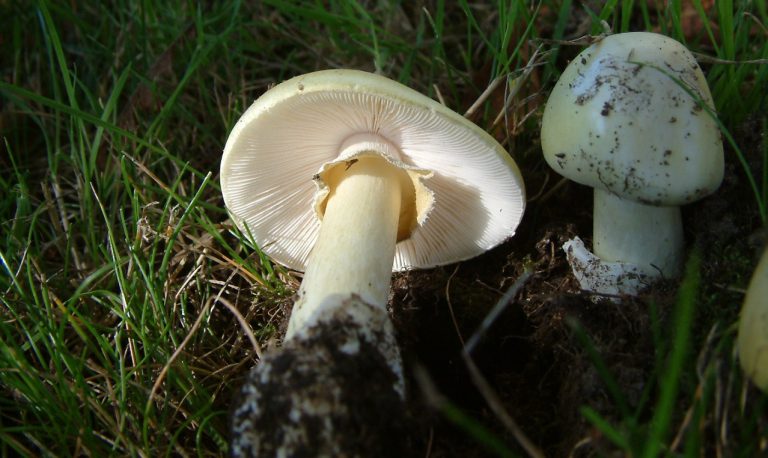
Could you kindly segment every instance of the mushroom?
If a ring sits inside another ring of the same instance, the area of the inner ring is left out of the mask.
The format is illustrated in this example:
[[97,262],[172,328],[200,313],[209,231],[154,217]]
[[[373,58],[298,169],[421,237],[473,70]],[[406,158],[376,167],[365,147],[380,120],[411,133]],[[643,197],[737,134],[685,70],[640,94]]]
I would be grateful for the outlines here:
[[759,388],[768,393],[768,249],[766,249],[750,281],[741,312],[738,330],[737,345],[740,363],[744,372]]
[[549,96],[542,119],[541,144],[545,159],[554,170],[572,180],[594,188],[593,256],[577,238],[564,246],[582,288],[599,293],[635,294],[640,287],[658,277],[675,277],[680,273],[684,246],[680,206],[697,200],[715,191],[721,183],[724,169],[723,147],[710,92],[703,74],[692,54],[680,42],[656,33],[632,32],[608,36],[585,49],[568,65]]
[[[233,414],[233,451],[245,453],[295,450],[312,442],[314,451],[335,455],[344,450],[339,434],[375,435],[375,428],[360,422],[361,409],[392,409],[393,400],[405,397],[402,364],[386,308],[392,271],[431,267],[471,258],[501,243],[513,234],[524,212],[524,185],[518,168],[505,150],[487,133],[449,109],[411,89],[381,76],[354,70],[326,70],[295,77],[268,90],[240,118],[227,140],[221,164],[221,184],[224,200],[234,222],[265,254],[288,268],[305,272],[290,318],[282,351],[264,358],[247,380]],[[387,381],[381,402],[373,394],[358,405],[346,401],[360,392],[360,384],[372,381]],[[275,424],[275,415],[283,415],[280,433],[270,437],[265,424]],[[282,401],[266,398],[282,391]],[[276,410],[265,414],[272,404]]]

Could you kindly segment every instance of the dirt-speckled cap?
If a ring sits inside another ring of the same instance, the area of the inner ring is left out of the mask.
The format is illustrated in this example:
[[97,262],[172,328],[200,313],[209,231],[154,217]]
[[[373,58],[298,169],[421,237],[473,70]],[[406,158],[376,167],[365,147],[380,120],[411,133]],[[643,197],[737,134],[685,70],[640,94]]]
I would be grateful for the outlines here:
[[421,177],[430,197],[429,208],[420,214],[418,223],[407,237],[397,243],[393,270],[434,266],[471,258],[497,245],[513,235],[522,217],[525,201],[523,181],[518,168],[506,151],[486,132],[446,107],[403,85],[381,76],[354,70],[326,70],[296,77],[271,88],[245,112],[232,130],[225,147],[221,167],[221,186],[227,208],[244,234],[252,236],[259,247],[276,261],[292,269],[304,270],[310,252],[318,236],[321,216],[317,210],[317,194],[323,190],[321,173],[332,163],[345,159],[343,153],[350,139],[362,137],[367,141],[388,146],[381,152],[387,160]]
[[633,32],[609,36],[585,49],[566,68],[550,95],[543,114],[541,140],[545,159],[555,171],[579,183],[612,192],[622,197],[648,204],[677,206],[699,199],[717,189],[723,177],[724,163],[721,135],[714,117],[714,105],[704,76],[692,54],[680,43],[668,37],[653,33]]

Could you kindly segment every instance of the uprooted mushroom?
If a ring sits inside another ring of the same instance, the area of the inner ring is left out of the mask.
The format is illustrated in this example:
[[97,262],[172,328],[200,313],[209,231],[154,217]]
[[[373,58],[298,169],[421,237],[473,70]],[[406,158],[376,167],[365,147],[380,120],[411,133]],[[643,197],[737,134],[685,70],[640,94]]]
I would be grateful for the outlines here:
[[511,237],[524,214],[524,186],[518,168],[504,149],[487,133],[437,102],[385,77],[353,70],[327,70],[295,77],[269,90],[246,111],[229,135],[221,165],[221,186],[227,208],[242,233],[252,236],[255,244],[279,264],[304,273],[282,348],[264,357],[247,378],[233,409],[231,452],[236,455],[312,452],[317,455],[369,454],[391,444],[394,412],[401,408],[405,391],[402,363],[386,304],[392,271],[430,267],[471,258]]

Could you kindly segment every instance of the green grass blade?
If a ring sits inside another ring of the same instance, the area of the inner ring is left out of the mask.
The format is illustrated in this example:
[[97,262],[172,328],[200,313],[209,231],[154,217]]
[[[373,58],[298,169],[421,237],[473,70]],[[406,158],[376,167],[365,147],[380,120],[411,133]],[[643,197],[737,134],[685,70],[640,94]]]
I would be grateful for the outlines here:
[[588,356],[606,387],[613,400],[617,405],[621,413],[623,418],[631,418],[632,414],[631,410],[621,389],[592,342],[584,329],[578,321],[570,317],[567,320],[568,325],[581,345],[586,351]]
[[[175,164],[182,167],[186,164],[183,160],[134,133],[124,129],[112,123],[101,119],[101,117],[86,112],[62,103],[56,100],[43,96],[37,93],[17,86],[0,81],[0,92],[3,92],[12,97],[14,96],[31,100],[53,109],[82,119],[95,126],[103,128],[111,134],[127,139],[140,145],[152,152],[156,153],[169,160]],[[189,170],[200,178],[205,177],[204,173],[191,169]]]
[[690,343],[700,282],[701,259],[697,252],[693,252],[687,263],[685,274],[680,287],[673,317],[673,323],[670,352],[660,379],[660,395],[654,410],[647,439],[642,456],[646,458],[658,457],[670,432],[668,428],[671,424],[675,409],[675,404],[680,387],[680,379],[685,370],[685,363],[691,347]]
[[585,406],[580,409],[582,416],[595,426],[605,437],[622,450],[626,452],[630,452],[630,444],[621,431],[612,426],[609,422],[592,409]]

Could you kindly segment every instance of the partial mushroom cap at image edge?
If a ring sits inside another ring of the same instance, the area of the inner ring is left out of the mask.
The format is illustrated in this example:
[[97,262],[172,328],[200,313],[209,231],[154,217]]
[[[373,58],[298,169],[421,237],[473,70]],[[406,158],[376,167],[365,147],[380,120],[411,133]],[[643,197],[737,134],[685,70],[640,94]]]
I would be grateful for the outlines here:
[[747,292],[743,302],[738,329],[737,346],[740,363],[744,372],[759,388],[768,393],[768,249],[766,249],[754,272],[749,284]]

